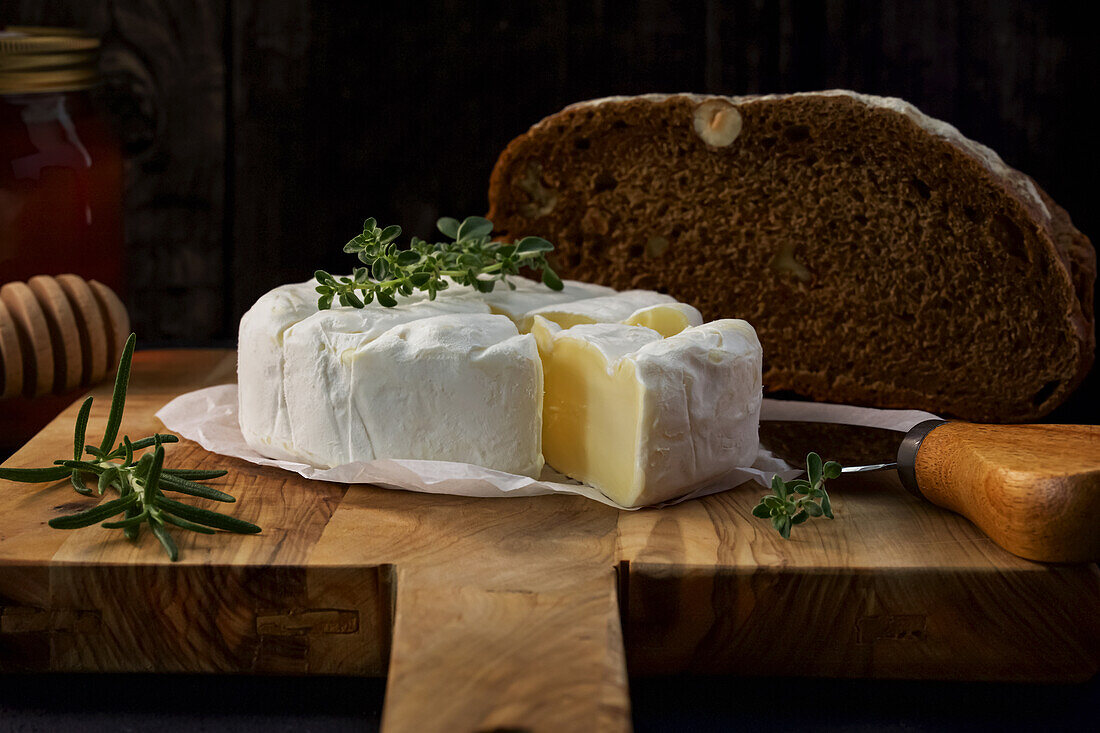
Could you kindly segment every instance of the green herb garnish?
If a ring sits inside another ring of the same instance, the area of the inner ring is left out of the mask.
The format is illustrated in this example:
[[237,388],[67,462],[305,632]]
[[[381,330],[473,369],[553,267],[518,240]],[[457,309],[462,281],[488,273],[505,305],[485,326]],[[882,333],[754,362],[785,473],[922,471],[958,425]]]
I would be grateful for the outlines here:
[[506,277],[519,275],[521,267],[541,271],[541,281],[552,290],[562,290],[563,284],[545,257],[555,246],[541,237],[527,236],[514,243],[491,241],[492,223],[483,217],[469,217],[461,222],[447,216],[437,221],[439,231],[454,241],[433,243],[413,237],[408,249],[400,249],[395,242],[402,230],[396,224],[381,229],[373,217],[365,221],[362,232],[344,246],[344,252],[354,253],[365,266],[355,268],[351,277],[335,277],[322,269],[316,271],[319,310],[329,309],[336,298],[341,305],[360,308],[376,299],[384,307],[395,307],[397,296],[408,296],[417,290],[427,292],[430,300],[450,285],[449,279],[484,293],[492,292],[498,280],[516,288]]
[[[132,442],[127,435],[112,449],[121,424],[136,338],[132,333],[125,345],[117,373],[105,433],[99,446],[85,445],[85,435],[93,398],[88,396],[80,408],[75,426],[73,459],[56,460],[52,467],[27,469],[0,468],[0,479],[29,483],[55,482],[69,477],[76,492],[86,496],[101,495],[109,488],[117,490],[120,497],[75,514],[54,518],[47,523],[56,529],[76,529],[102,522],[107,529],[122,529],[125,537],[136,541],[142,525],[148,524],[172,561],[178,560],[178,547],[167,529],[168,525],[206,534],[214,534],[217,529],[246,534],[258,533],[262,530],[254,524],[209,510],[177,502],[163,495],[164,490],[222,502],[235,502],[231,495],[196,482],[223,476],[228,472],[221,470],[164,468],[164,444],[179,442],[176,435],[158,434]],[[95,492],[85,484],[84,474],[98,476]],[[104,521],[120,515],[124,515],[118,521]],[[139,457],[137,452],[153,448]]]
[[825,479],[836,479],[841,473],[842,466],[834,461],[823,463],[818,453],[812,452],[807,455],[806,464],[807,479],[797,479],[787,482],[777,475],[773,476],[771,487],[772,493],[763,497],[753,509],[752,514],[757,517],[771,520],[773,526],[785,539],[789,539],[792,526],[806,522],[809,518],[823,516],[833,519],[830,499],[824,487]]

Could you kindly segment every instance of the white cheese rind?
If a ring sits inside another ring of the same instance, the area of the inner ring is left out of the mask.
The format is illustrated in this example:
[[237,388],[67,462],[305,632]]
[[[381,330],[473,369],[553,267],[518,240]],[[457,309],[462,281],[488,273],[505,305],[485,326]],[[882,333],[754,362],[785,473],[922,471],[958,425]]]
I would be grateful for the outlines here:
[[316,281],[311,281],[280,286],[260,297],[242,318],[239,327],[238,370],[238,419],[244,437],[250,446],[265,456],[282,460],[300,460],[293,449],[283,386],[283,337],[285,330],[317,310]]
[[734,467],[751,465],[758,451],[759,416],[762,397],[762,349],[754,329],[744,320],[724,319],[688,329],[672,337],[643,346],[632,357],[637,377],[645,389],[644,422],[650,428],[643,432],[643,445],[639,457],[644,477],[634,504],[651,504],[671,499],[720,475]]
[[412,321],[453,313],[488,314],[488,306],[468,293],[430,301],[403,302],[395,308],[368,305],[365,309],[345,308],[317,311],[285,331],[284,340],[284,386],[287,422],[291,429],[289,452],[295,453],[297,459],[316,466],[328,467],[383,457],[375,449],[364,417],[354,406],[356,390],[368,389],[369,374],[356,381],[348,356],[378,339],[391,329]]
[[361,418],[376,457],[455,461],[537,478],[542,469],[541,430],[543,387],[542,367],[533,335],[520,335],[512,321],[500,315],[453,314],[409,322],[391,329],[374,341],[345,354],[345,361],[351,366],[354,385],[351,408]]

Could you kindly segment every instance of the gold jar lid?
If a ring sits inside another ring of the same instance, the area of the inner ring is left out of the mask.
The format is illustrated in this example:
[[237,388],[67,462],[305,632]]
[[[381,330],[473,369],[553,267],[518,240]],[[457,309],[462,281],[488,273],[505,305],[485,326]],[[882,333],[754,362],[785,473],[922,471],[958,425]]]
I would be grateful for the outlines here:
[[96,65],[100,44],[98,38],[73,29],[23,26],[10,26],[0,31],[0,94],[19,94],[78,90],[93,86],[99,80]]

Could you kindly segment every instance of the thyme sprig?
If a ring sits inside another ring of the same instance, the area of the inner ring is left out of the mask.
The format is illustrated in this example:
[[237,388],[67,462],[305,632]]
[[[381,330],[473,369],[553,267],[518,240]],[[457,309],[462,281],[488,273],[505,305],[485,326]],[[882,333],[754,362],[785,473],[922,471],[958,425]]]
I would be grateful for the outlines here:
[[825,479],[836,479],[841,473],[841,465],[833,460],[823,464],[821,457],[814,451],[807,455],[806,479],[784,480],[777,475],[773,476],[771,487],[772,493],[763,497],[751,512],[758,518],[771,519],[772,525],[784,539],[789,539],[792,527],[806,521],[810,518],[823,516],[834,519],[829,496],[824,487]]
[[542,283],[554,290],[562,290],[563,283],[545,258],[555,246],[541,237],[527,236],[512,244],[491,240],[493,224],[485,218],[473,216],[460,221],[449,217],[440,218],[436,224],[440,232],[453,241],[431,243],[413,236],[407,249],[400,249],[395,241],[401,234],[401,226],[379,227],[374,217],[365,220],[362,232],[344,246],[344,252],[356,254],[364,266],[356,267],[351,276],[336,277],[323,270],[316,270],[318,309],[330,309],[334,300],[345,306],[360,308],[376,299],[383,307],[395,307],[398,296],[409,296],[415,291],[427,292],[430,300],[434,300],[438,292],[448,288],[451,281],[485,293],[492,292],[497,282],[503,282],[513,289],[515,285],[507,280],[507,276],[518,276],[522,267],[540,271]]
[[[78,529],[102,522],[104,528],[122,530],[126,539],[137,540],[142,525],[148,525],[172,561],[179,558],[178,547],[168,530],[170,526],[205,534],[214,534],[217,529],[244,534],[258,533],[262,530],[254,524],[213,511],[178,502],[165,496],[165,491],[228,503],[236,502],[231,495],[197,482],[224,476],[226,471],[164,467],[165,444],[179,442],[175,435],[158,433],[135,441],[124,435],[121,442],[115,445],[123,414],[136,337],[131,333],[121,356],[104,435],[98,446],[85,443],[87,426],[93,398],[88,396],[79,410],[74,432],[74,458],[54,461],[54,466],[39,468],[0,468],[0,479],[29,483],[55,482],[69,477],[75,491],[86,496],[103,495],[108,488],[116,489],[120,497],[77,513],[48,520],[49,526],[58,529]],[[86,473],[98,477],[94,491],[85,482]],[[120,515],[122,519],[106,521]]]

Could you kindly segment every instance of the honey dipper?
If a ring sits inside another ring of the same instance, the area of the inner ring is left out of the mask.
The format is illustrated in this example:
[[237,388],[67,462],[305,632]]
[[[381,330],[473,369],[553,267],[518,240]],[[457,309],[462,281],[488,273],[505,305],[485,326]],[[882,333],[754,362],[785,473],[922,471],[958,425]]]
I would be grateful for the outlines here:
[[86,387],[102,379],[117,361],[130,330],[129,318],[124,305],[110,288],[94,280],[87,281],[73,273],[55,276],[38,275],[25,282],[11,282],[0,287],[0,399],[17,396],[33,397],[49,393],[62,394],[78,387]]

